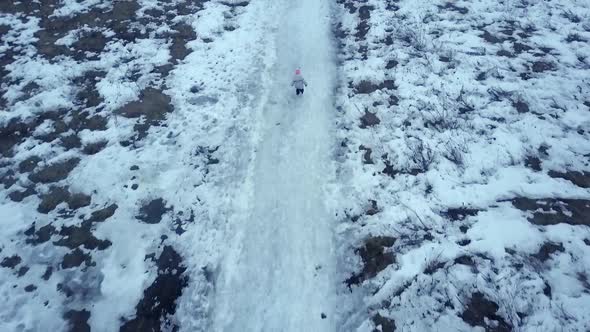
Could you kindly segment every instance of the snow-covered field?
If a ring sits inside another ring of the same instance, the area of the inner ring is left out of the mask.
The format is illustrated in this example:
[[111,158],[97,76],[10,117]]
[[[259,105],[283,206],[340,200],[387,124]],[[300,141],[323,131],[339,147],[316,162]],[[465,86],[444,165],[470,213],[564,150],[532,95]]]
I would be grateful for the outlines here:
[[[428,1],[398,0],[328,1],[212,0],[45,0],[0,2],[0,312],[0,331],[590,331],[590,3],[580,0]],[[295,98],[289,85],[293,69],[300,66],[309,85],[303,98]]]
[[371,331],[378,324],[385,331],[464,331],[476,329],[494,331],[588,331],[590,327],[590,162],[590,3],[586,1],[376,1],[340,0],[335,32],[340,39],[341,82],[336,104],[340,113],[336,120],[341,143],[339,177],[348,180],[336,192],[340,221],[338,233],[343,268],[350,270],[347,317],[341,330]]

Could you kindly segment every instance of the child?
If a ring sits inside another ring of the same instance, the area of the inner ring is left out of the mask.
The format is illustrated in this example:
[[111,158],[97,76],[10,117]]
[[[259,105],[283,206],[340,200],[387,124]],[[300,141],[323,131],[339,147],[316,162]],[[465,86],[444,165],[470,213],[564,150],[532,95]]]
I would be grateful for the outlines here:
[[296,87],[296,95],[303,94],[304,90],[304,86],[307,86],[307,82],[305,80],[301,75],[301,73],[300,69],[296,69],[294,78],[291,85]]

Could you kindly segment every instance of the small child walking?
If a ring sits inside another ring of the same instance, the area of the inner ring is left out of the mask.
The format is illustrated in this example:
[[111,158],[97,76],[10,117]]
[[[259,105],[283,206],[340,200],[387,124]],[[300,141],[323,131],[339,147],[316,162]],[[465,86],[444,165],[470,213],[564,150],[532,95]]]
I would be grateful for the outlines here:
[[296,68],[294,77],[291,85],[295,87],[296,89],[296,95],[303,94],[304,92],[304,87],[307,86],[307,83],[301,74],[301,70]]

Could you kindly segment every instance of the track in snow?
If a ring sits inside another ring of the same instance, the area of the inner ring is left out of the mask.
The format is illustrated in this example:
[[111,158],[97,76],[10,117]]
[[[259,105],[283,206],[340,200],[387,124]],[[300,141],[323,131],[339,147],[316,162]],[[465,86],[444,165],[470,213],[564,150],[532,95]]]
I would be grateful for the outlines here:
[[[213,322],[213,331],[334,331],[334,264],[332,237],[333,216],[325,208],[324,186],[331,177],[330,162],[331,130],[329,117],[333,108],[332,97],[335,67],[330,36],[329,2],[315,0],[285,1],[286,13],[275,17],[281,20],[277,34],[276,62],[269,74],[273,78],[267,92],[269,97],[264,106],[262,131],[252,176],[253,194],[250,216],[241,224],[235,226],[237,234],[233,248],[222,268],[217,286]],[[299,65],[309,85],[303,97],[296,97],[290,83],[292,73]]]

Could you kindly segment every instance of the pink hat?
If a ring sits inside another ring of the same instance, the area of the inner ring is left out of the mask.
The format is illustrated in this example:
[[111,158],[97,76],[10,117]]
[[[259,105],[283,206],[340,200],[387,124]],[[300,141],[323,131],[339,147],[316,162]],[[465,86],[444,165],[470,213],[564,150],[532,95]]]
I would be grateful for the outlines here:
[[301,73],[300,69],[296,69],[295,72],[296,75],[300,75]]

